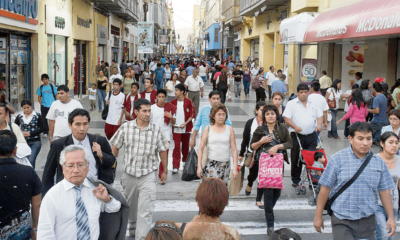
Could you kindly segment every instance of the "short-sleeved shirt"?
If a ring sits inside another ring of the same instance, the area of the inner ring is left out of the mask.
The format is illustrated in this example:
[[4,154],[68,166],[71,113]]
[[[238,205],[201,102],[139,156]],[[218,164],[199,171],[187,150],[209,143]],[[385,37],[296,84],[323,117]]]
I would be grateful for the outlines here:
[[243,72],[240,70],[234,70],[232,73],[233,77],[234,75],[234,80],[235,82],[239,82],[241,81],[241,77],[235,77],[238,76],[243,76]]
[[[284,112],[283,111],[283,116],[291,119],[296,126],[302,128],[301,135],[306,135],[310,134],[314,132],[317,126],[317,118],[321,117],[323,114],[321,110],[318,105],[311,100],[307,98],[307,104],[305,108],[298,98],[297,98],[288,102]],[[290,126],[289,131],[292,132],[296,131]]]
[[333,100],[334,96],[335,97],[336,107],[333,109],[337,110],[339,107],[339,101],[342,95],[343,94],[341,90],[334,91],[336,90],[332,87],[327,90],[327,93],[329,93],[329,100]]
[[[368,217],[375,213],[377,209],[378,203],[379,192],[384,191],[388,189],[392,189],[394,186],[393,180],[385,163],[378,155],[374,154],[369,163],[355,182],[344,191],[334,202],[332,206],[332,209],[336,217],[340,219],[355,220]],[[342,186],[352,178],[362,164],[367,158],[370,152],[361,159],[354,153],[351,147],[348,147],[338,152],[331,156],[324,172],[318,183],[332,189],[329,196],[331,198]]]
[[373,119],[370,121],[373,122],[380,123],[384,123],[384,124],[388,122],[387,117],[387,98],[383,95],[385,94],[379,94],[374,98],[373,103],[373,108],[379,108],[379,113],[377,114],[373,114]]
[[124,146],[124,159],[122,165],[122,170],[126,173],[135,177],[139,177],[144,176],[158,170],[159,162],[157,152],[165,152],[169,147],[168,142],[160,126],[154,123],[150,122],[148,126],[142,130],[138,127],[135,118],[135,120],[123,123],[121,126],[111,139],[110,144],[120,149]]
[[121,116],[121,112],[123,111],[125,96],[121,91],[118,95],[114,95],[114,93],[112,93],[110,99],[108,99],[109,94],[108,93],[104,101],[110,100],[109,107],[109,111],[105,122],[111,125],[118,125],[118,122]]
[[200,89],[204,87],[204,83],[201,78],[202,77],[198,76],[195,79],[193,76],[189,76],[184,83],[188,88],[188,91],[200,91]]
[[154,79],[158,80],[162,80],[164,79],[164,75],[166,72],[164,68],[157,68],[154,70],[154,74],[156,75],[156,78]]
[[62,102],[58,100],[54,102],[51,106],[46,118],[50,120],[55,120],[53,137],[64,137],[72,133],[70,127],[69,129],[68,120],[69,113],[78,108],[84,109],[83,108],[83,107],[79,101],[72,99],[67,103],[62,103]]
[[194,67],[191,66],[186,68],[187,75],[189,75],[189,76],[193,74]]
[[272,88],[272,93],[277,92],[281,92],[283,94],[287,92],[287,88],[285,83],[284,82],[280,80],[277,80],[273,82],[271,86]]
[[[390,191],[392,197],[392,201],[393,209],[395,209],[395,210],[399,209],[399,193],[398,189],[400,177],[400,156],[396,156],[396,165],[394,169],[389,170],[389,172],[393,180],[394,184],[394,188],[391,188]],[[378,205],[383,206],[383,205],[381,201],[379,197],[378,199]]]
[[96,100],[96,94],[97,90],[96,89],[88,88],[89,100]]
[[40,179],[32,167],[19,164],[12,158],[4,158],[0,160],[0,225],[7,224],[13,219],[18,218],[25,212],[30,211],[31,198],[40,194],[43,189]]
[[269,71],[266,73],[266,77],[265,77],[268,81],[268,85],[272,85],[272,84],[276,79],[277,74],[278,73]]
[[[45,85],[39,86],[37,90],[37,95],[42,97],[42,105],[49,108],[51,105],[56,99],[55,100],[54,95],[56,95],[57,95],[57,88],[53,85],[52,87],[49,83],[47,86]],[[42,91],[39,89],[43,86]],[[53,89],[54,90],[54,94],[53,96]]]
[[[324,166],[323,163],[319,162],[320,161],[315,161],[313,165],[312,166],[312,167],[317,168],[322,168],[323,170]],[[317,175],[317,170],[311,170],[311,174],[313,175]]]
[[329,110],[329,107],[326,101],[325,97],[317,93],[313,93],[309,95],[308,98],[309,99],[313,102],[316,103],[322,112],[325,111]]

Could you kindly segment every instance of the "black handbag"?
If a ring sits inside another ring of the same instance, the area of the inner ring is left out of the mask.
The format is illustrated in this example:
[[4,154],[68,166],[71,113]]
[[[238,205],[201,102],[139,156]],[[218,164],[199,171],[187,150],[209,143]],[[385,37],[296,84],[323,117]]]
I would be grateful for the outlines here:
[[373,154],[372,151],[364,162],[359,168],[353,177],[336,192],[326,203],[324,207],[324,210],[326,210],[329,216],[332,216],[333,212],[331,208],[332,206],[332,205],[339,195],[341,195],[351,184],[355,182],[355,181],[360,175],[368,164],[372,158]]
[[186,162],[184,167],[183,172],[181,179],[183,181],[191,181],[201,179],[197,177],[198,158],[195,150],[193,147],[189,153],[188,158],[187,156]]
[[[272,139],[272,142],[263,144],[260,148],[258,148],[255,154],[254,160],[257,161],[259,161],[260,157],[262,152],[268,153],[269,150],[273,147],[282,143],[280,141],[276,139]],[[262,128],[265,134],[265,136],[268,136],[269,134],[264,128],[263,126]],[[280,149],[276,152],[278,153],[282,153],[283,155],[284,151]]]
[[[108,115],[109,109],[109,105],[104,104],[104,108],[101,114],[102,119],[105,120],[106,120]],[[111,93],[113,91],[109,91],[108,98],[109,102],[110,101]]]

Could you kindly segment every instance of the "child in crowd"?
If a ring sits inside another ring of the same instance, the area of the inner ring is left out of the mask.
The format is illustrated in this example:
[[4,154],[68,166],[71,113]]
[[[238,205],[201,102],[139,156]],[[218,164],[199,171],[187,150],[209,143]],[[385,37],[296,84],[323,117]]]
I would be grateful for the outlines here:
[[135,82],[131,84],[131,92],[125,96],[124,104],[123,104],[125,108],[125,112],[126,120],[128,121],[135,120],[137,116],[136,115],[134,111],[134,102],[140,98],[138,91],[139,89],[139,83],[137,82]]
[[86,90],[88,91],[89,99],[91,108],[90,111],[94,111],[92,110],[96,109],[96,104],[95,106],[96,100],[96,96],[97,92],[96,88],[96,84],[92,84],[92,87],[90,88],[89,89],[86,85]]
[[156,98],[157,96],[157,90],[155,90],[153,89],[154,81],[152,78],[146,78],[145,81],[145,92],[144,90],[141,94],[141,98],[144,98],[150,101],[152,103],[150,104],[155,104],[157,100]]
[[[314,164],[311,166],[316,168],[320,168],[324,169],[324,164],[326,160],[324,154],[321,152],[316,152],[314,155]],[[313,170],[311,172],[312,177],[318,180],[318,182],[321,176],[322,176],[322,172],[321,171]]]

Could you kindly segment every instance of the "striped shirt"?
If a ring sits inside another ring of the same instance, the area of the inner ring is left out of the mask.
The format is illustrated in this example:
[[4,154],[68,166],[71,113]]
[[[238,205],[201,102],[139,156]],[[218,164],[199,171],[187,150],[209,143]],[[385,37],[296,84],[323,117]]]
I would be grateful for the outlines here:
[[114,135],[110,141],[111,144],[120,149],[124,146],[124,160],[122,166],[124,172],[135,177],[141,177],[158,170],[159,163],[158,158],[156,153],[167,151],[169,144],[160,126],[151,122],[149,124],[146,128],[142,130],[138,127],[135,118],[135,120],[124,123]]
[[[378,155],[374,154],[371,160],[364,170],[354,183],[341,194],[335,201],[332,206],[332,209],[336,217],[342,220],[357,220],[368,217],[375,213],[377,209],[378,203],[379,192],[389,189],[393,189],[394,185],[392,178],[385,163]],[[348,147],[334,154],[329,160],[325,170],[319,182],[321,184],[331,189],[330,198],[347,182],[353,177],[359,168],[366,159],[369,153],[362,159],[356,156],[351,147]]]

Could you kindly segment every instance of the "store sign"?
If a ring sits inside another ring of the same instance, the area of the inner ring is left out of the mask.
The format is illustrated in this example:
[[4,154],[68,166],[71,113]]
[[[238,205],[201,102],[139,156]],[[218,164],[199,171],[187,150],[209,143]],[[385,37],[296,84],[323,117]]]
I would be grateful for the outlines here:
[[302,59],[301,77],[301,81],[306,83],[310,84],[312,80],[313,80],[316,78],[317,70],[317,60],[315,59]]
[[107,45],[108,33],[108,28],[102,25],[98,24],[97,27],[97,32],[98,44],[105,45]]
[[36,19],[38,15],[38,0],[0,0],[0,16],[2,16],[13,19],[36,25],[38,25],[38,20]]
[[153,32],[154,26],[152,22],[139,22],[138,25],[139,44],[138,47],[138,53],[153,53]]
[[293,17],[289,18],[283,20],[280,25],[279,38],[280,44],[299,44],[303,43],[303,39],[306,31],[308,27],[314,19],[319,13],[310,13],[306,12],[297,15]]
[[342,91],[351,90],[351,88],[356,82],[355,76],[356,72],[363,72],[364,58],[364,45],[344,44],[342,46],[342,79],[341,77],[342,83]]
[[77,25],[82,27],[89,28],[90,28],[91,23],[92,25],[92,20],[90,19],[86,19],[88,20],[83,19],[78,16],[77,17]]
[[27,37],[19,36],[15,35],[11,35],[10,40],[10,46],[11,50],[25,50],[25,51],[29,50],[28,43],[29,45],[29,38]]
[[68,37],[71,35],[71,15],[70,13],[58,10],[58,9],[48,5],[46,5],[46,33],[56,35]]
[[304,37],[304,43],[342,39],[357,38],[397,34],[400,32],[400,1],[393,0],[389,1],[366,0],[341,8],[325,12],[321,14],[310,24]]

